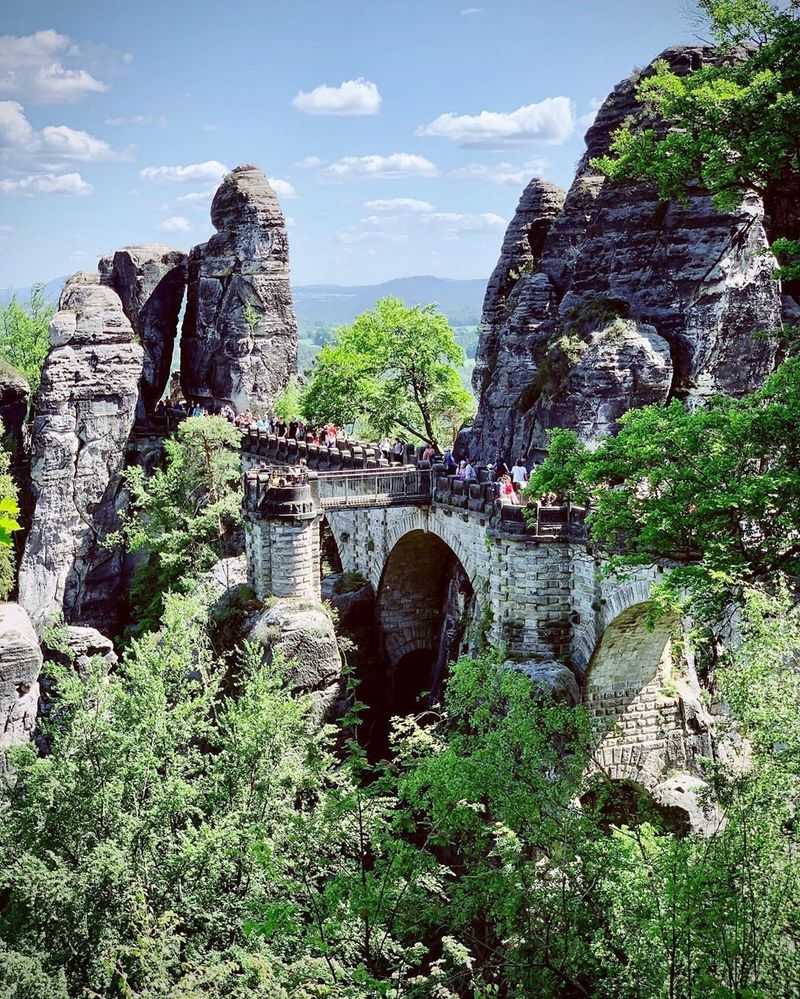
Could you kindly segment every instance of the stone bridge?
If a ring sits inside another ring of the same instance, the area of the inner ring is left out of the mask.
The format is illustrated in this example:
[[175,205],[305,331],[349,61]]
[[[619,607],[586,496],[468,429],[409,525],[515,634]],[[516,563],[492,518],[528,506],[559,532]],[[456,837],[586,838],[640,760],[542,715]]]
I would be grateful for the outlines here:
[[662,619],[653,627],[648,620],[651,588],[661,570],[639,570],[624,578],[610,577],[586,540],[582,508],[539,506],[529,527],[519,507],[499,504],[496,485],[483,473],[469,486],[406,454],[394,463],[371,446],[342,442],[330,449],[255,433],[244,436],[243,447],[248,562],[251,582],[259,595],[319,597],[320,524],[333,535],[344,570],[360,574],[375,587],[377,623],[388,671],[401,671],[414,654],[435,655],[443,625],[443,598],[454,578],[459,580],[470,622],[460,648],[474,652],[488,645],[503,649],[510,660],[565,663],[577,678],[583,702],[595,720],[601,733],[594,765],[613,779],[630,780],[653,792],[669,774],[697,771],[696,756],[709,753],[707,734],[700,727],[681,678],[673,675],[673,646],[680,622]]

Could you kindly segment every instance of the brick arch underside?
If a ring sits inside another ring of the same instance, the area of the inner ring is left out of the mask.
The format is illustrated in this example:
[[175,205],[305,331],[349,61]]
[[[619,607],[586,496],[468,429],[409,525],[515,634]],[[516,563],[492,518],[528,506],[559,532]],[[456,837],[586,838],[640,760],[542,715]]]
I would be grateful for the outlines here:
[[653,625],[648,621],[649,603],[643,602],[627,608],[610,621],[589,663],[584,692],[584,702],[596,726],[597,740],[592,769],[603,771],[610,779],[633,781],[651,792],[670,769],[687,767],[687,757],[679,698],[671,693],[672,637],[677,621],[673,618],[662,618]]
[[401,537],[390,551],[378,588],[377,610],[378,620],[383,635],[389,667],[393,667],[409,654],[422,651],[435,654],[440,633],[442,604],[449,581],[459,572],[465,582],[469,579],[468,573],[451,547],[436,534],[420,530],[412,530]]

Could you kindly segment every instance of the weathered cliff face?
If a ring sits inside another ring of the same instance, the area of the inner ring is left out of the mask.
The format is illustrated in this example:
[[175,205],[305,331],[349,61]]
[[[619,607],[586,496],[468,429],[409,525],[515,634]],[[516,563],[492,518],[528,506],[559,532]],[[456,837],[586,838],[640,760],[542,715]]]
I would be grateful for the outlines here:
[[104,633],[114,633],[121,616],[122,556],[118,550],[103,548],[103,538],[118,527],[118,513],[125,500],[121,479],[126,445],[134,420],[144,356],[115,291],[100,284],[96,274],[76,274],[66,283],[50,328],[51,348],[42,371],[32,435],[31,479],[35,506],[31,528],[20,567],[19,598],[38,628],[62,609],[66,621],[97,627]]
[[187,257],[184,253],[159,245],[128,246],[100,260],[98,266],[102,283],[111,286],[120,297],[125,313],[145,353],[140,386],[139,419],[152,412],[166,389],[177,332],[179,315],[186,285]]
[[[473,457],[532,455],[545,446],[549,426],[572,426],[588,441],[613,430],[626,409],[675,397],[698,401],[716,392],[740,394],[759,385],[774,363],[774,344],[754,334],[781,324],[780,288],[771,275],[775,264],[768,252],[763,202],[751,194],[734,215],[720,214],[700,187],[689,191],[686,203],[664,203],[644,184],[614,184],[592,170],[590,160],[608,150],[612,132],[636,110],[636,75],[619,84],[605,102],[586,136],[587,150],[562,208],[546,230],[539,253],[530,254],[519,234],[527,232],[530,192],[537,192],[542,182],[532,182],[524,194],[502,252],[498,270],[508,275],[499,309],[495,275],[487,290],[474,383],[479,399],[478,412],[466,445]],[[709,58],[711,50],[699,47],[667,49],[662,55],[678,72],[687,72]]]
[[0,603],[0,776],[7,768],[5,751],[30,739],[36,722],[42,654],[30,620],[24,609],[15,603]]
[[296,368],[297,350],[297,330],[289,284],[288,243],[284,217],[277,199],[262,171],[250,166],[233,169],[217,190],[211,209],[211,220],[218,232],[207,243],[194,248],[190,254],[188,295],[181,342],[183,388],[187,399],[204,403],[232,403],[237,410],[267,411]]

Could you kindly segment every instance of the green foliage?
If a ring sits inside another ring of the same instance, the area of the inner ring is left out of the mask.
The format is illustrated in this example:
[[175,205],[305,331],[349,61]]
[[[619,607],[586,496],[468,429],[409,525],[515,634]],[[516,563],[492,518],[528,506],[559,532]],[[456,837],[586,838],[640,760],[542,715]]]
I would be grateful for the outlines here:
[[459,378],[458,367],[464,363],[464,356],[447,321],[433,306],[407,307],[398,299],[387,298],[380,301],[371,312],[364,313],[350,325],[339,329],[334,343],[323,346],[316,358],[302,402],[304,414],[309,422],[319,425],[331,421],[343,427],[361,420],[372,434],[379,436],[405,431],[418,439],[435,443],[440,440],[449,442],[473,408],[473,400]]
[[287,422],[298,420],[301,416],[301,391],[296,376],[292,376],[287,384],[276,399],[273,407],[275,416]]
[[198,578],[226,553],[226,544],[240,523],[241,513],[239,431],[222,417],[203,416],[189,418],[180,425],[175,437],[165,441],[166,466],[147,476],[140,467],[130,467],[125,474],[132,505],[124,517],[121,534],[110,537],[107,543],[113,546],[123,540],[129,551],[142,553],[143,558],[135,571],[131,593],[137,630],[155,627],[163,611],[165,594],[172,590],[189,592]]
[[655,561],[678,562],[669,579],[673,593],[686,586],[694,595],[716,593],[727,598],[744,584],[772,585],[784,576],[795,577],[800,573],[800,359],[794,357],[781,365],[760,390],[740,399],[720,397],[701,409],[688,410],[676,400],[667,407],[650,406],[625,413],[618,436],[606,439],[592,452],[569,430],[552,431],[548,458],[533,474],[525,492],[532,499],[551,491],[568,500],[593,506],[589,521],[592,540],[613,554],[613,567],[650,564]]
[[248,301],[243,308],[243,317],[251,333],[254,334],[261,319],[261,313]]
[[34,286],[27,309],[23,307],[13,298],[7,306],[0,306],[0,356],[23,374],[29,383],[33,397],[38,387],[41,371],[49,349],[49,324],[55,310],[45,302],[42,286]]
[[266,668],[252,649],[244,651],[240,664],[240,694],[235,700],[223,692],[224,669],[211,655],[202,615],[188,598],[167,597],[162,631],[133,642],[120,666],[112,671],[98,659],[80,677],[69,669],[48,667],[58,690],[57,710],[41,723],[51,751],[43,758],[29,745],[14,752],[15,781],[2,787],[0,835],[0,886],[4,901],[0,917],[0,983],[15,977],[16,995],[159,997],[286,997],[266,951],[243,931],[252,904],[271,893],[268,872],[253,849],[259,838],[284,845],[297,800],[312,790],[328,758],[308,722],[308,705],[285,692],[280,662]]
[[[20,512],[17,500],[17,487],[10,473],[10,456],[4,447],[0,446],[0,599],[6,599],[14,585],[14,562],[13,533],[21,528],[18,519]],[[0,423],[0,439],[3,433],[2,423]]]
[[[595,167],[615,180],[650,180],[664,199],[684,198],[687,187],[698,179],[711,192],[719,209],[727,212],[737,208],[747,188],[766,194],[768,185],[800,172],[797,137],[800,132],[800,9],[794,1],[787,6],[760,0],[701,0],[700,4],[721,47],[721,64],[678,77],[664,62],[656,64],[654,73],[641,80],[636,91],[644,111],[639,120],[624,124],[613,136],[610,153],[593,161]],[[778,251],[792,258],[781,267],[784,279],[800,278],[796,246],[782,244]],[[652,126],[653,115],[670,126],[666,132]],[[738,46],[747,45],[746,57]]]

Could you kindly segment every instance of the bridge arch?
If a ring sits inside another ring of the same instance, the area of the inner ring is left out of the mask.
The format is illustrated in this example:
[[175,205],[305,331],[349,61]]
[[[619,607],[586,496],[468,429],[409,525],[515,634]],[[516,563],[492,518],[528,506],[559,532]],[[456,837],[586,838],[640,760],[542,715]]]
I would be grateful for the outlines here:
[[624,608],[609,621],[589,662],[584,685],[584,702],[595,724],[596,740],[593,767],[615,781],[632,782],[652,793],[667,769],[685,766],[687,761],[680,701],[673,680],[673,639],[678,623],[677,618],[667,614],[652,620],[652,605],[647,599],[625,606],[634,592],[646,596],[643,582],[637,590],[621,591],[617,606]]
[[397,714],[412,709],[419,692],[428,691],[438,695],[448,662],[457,656],[465,643],[467,626],[474,612],[475,592],[472,580],[457,551],[436,532],[414,529],[400,535],[389,551],[377,589],[377,621],[383,645],[390,699]]

